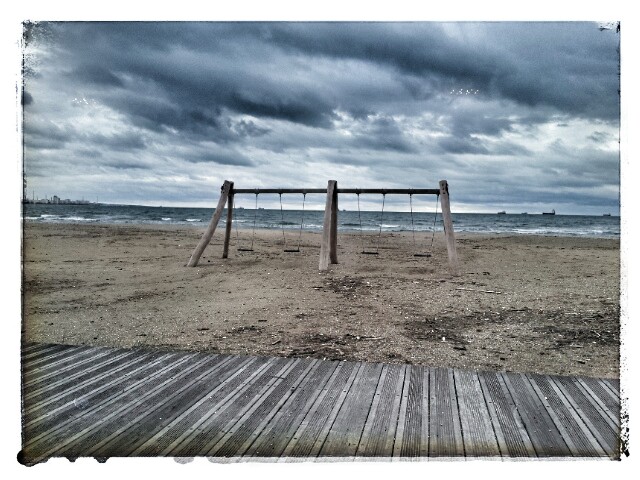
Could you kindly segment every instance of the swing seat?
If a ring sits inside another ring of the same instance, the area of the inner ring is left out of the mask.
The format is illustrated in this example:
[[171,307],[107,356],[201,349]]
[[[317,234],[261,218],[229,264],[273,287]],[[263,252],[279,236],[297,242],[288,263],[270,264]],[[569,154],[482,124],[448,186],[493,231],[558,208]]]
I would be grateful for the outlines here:
[[254,251],[253,248],[244,247],[240,247],[236,249],[238,250],[236,251],[252,252]]
[[282,202],[282,193],[279,194],[280,204],[281,220],[283,240],[284,247],[283,252],[286,253],[300,253],[300,247],[302,236],[302,230],[304,223],[304,212],[306,197],[306,193],[303,192],[302,215],[300,227],[300,233],[298,241],[298,244],[296,248],[287,248],[287,244],[286,239],[284,227],[284,220]]
[[373,255],[377,255],[380,253],[373,251],[367,251],[363,250],[361,253],[362,254]]
[[417,257],[430,257],[432,256],[431,253],[416,253],[412,256]]

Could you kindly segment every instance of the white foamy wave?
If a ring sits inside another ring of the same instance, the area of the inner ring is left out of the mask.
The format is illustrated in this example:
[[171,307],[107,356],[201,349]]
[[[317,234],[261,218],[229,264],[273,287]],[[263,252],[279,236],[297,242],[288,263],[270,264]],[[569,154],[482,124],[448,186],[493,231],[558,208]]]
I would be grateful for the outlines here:
[[304,229],[319,230],[323,229],[323,225],[319,224],[304,224]]
[[202,220],[200,219],[193,219],[187,218],[186,221],[189,222],[199,222]]
[[95,222],[99,220],[95,219],[82,217],[77,217],[74,216],[70,217],[65,217],[60,219],[64,221],[75,222]]
[[162,217],[163,222],[164,221],[169,221],[173,219],[170,217]]

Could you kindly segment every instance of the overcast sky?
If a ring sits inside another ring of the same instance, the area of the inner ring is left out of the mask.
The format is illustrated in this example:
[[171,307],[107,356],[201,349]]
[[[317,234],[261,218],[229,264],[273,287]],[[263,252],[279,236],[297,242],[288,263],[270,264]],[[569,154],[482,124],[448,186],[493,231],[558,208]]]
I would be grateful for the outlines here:
[[[210,207],[215,205],[223,179],[233,180],[238,188],[271,187],[326,187],[327,180],[336,179],[340,187],[437,187],[439,179],[449,180],[453,212],[539,212],[553,208],[560,214],[619,214],[619,35],[613,30],[600,31],[598,23],[488,23],[77,23],[55,22],[28,26],[26,33],[24,91],[24,164],[27,194],[116,203]],[[393,208],[404,209],[407,198],[388,199]],[[252,206],[254,198],[238,198],[240,205]],[[323,198],[309,200],[323,206]],[[340,206],[351,207],[346,197]],[[371,198],[368,207],[380,200]]]

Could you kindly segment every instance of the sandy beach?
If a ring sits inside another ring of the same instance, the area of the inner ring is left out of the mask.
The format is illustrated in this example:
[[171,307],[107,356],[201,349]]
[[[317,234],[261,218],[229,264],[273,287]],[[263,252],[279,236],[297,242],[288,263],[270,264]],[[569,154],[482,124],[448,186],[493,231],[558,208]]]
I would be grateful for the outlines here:
[[[461,265],[459,276],[450,275],[443,235],[436,235],[431,257],[416,257],[411,234],[383,234],[378,255],[361,255],[363,238],[356,234],[338,233],[338,263],[325,273],[317,271],[321,234],[304,232],[299,253],[283,253],[282,231],[257,231],[253,252],[237,252],[237,246],[250,244],[251,230],[240,230],[239,242],[234,233],[228,259],[221,259],[223,232],[218,230],[196,268],[184,267],[204,229],[177,227],[39,224],[26,223],[24,230],[23,273],[23,340],[83,345],[166,347],[224,353],[293,356],[568,375],[577,374],[614,378],[619,376],[620,240],[566,237],[457,235],[457,247]],[[421,252],[429,250],[430,236],[417,238]],[[297,244],[297,232],[288,232],[288,244]],[[366,248],[372,245],[372,237],[364,238]]]

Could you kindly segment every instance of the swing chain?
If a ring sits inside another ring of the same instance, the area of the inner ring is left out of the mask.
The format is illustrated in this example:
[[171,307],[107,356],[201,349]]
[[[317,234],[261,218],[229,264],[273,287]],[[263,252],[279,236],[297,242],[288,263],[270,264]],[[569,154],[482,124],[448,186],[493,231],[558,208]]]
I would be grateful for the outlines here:
[[413,243],[413,247],[415,253],[416,251],[415,232],[413,214],[412,203],[412,199],[413,193],[409,194],[410,201],[410,205],[411,223],[412,231]]
[[430,254],[432,252],[435,235],[435,230],[437,218],[438,208],[439,198],[439,194],[437,194],[436,197],[436,203],[434,216],[434,220],[432,230],[432,235],[431,244],[429,250]]
[[[416,253],[415,256],[431,256],[432,252],[435,235],[436,225],[438,209],[439,197],[439,193],[436,196],[436,204],[435,208],[434,219],[432,229],[432,234],[431,243],[427,254],[420,254]],[[411,225],[412,228],[413,246],[415,252],[416,250],[415,231],[413,213],[412,201],[412,197],[413,193],[409,193],[410,201]]]
[[254,217],[252,233],[251,248],[252,251],[253,249],[255,236],[256,222],[258,206],[258,194],[256,191],[255,196],[255,200]]
[[286,238],[284,228],[284,220],[282,202],[282,192],[280,192],[279,195],[280,206],[281,216],[281,223],[283,239],[284,248],[285,250],[287,249],[286,242]]
[[[253,224],[251,240],[251,245],[249,248],[241,246],[240,243],[238,227],[238,221],[235,222],[236,236],[236,243],[238,251],[253,251],[254,241],[255,237],[256,221],[257,217],[258,197],[258,191],[255,194],[255,203]],[[233,208],[235,217],[236,205],[234,201]]]
[[240,244],[239,243],[238,223],[237,219],[236,214],[236,203],[234,200],[233,205],[233,217],[236,218],[236,221],[232,223],[236,224],[235,225],[236,235],[236,245]]
[[379,251],[379,248],[381,239],[382,227],[382,222],[384,211],[386,193],[383,193],[383,199],[382,206],[379,223],[379,233],[378,240],[376,246],[376,255]]
[[360,192],[357,192],[358,214],[360,233],[360,237],[362,246],[362,250],[363,254],[365,252],[363,235],[361,218],[360,203]]
[[303,196],[302,213],[300,229],[298,243],[297,250],[299,251],[300,250],[302,234],[304,222],[305,205],[306,199],[306,192],[303,192]]

